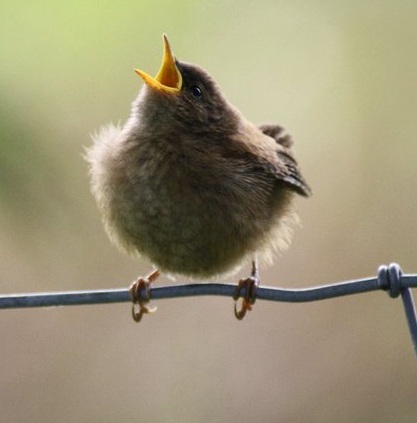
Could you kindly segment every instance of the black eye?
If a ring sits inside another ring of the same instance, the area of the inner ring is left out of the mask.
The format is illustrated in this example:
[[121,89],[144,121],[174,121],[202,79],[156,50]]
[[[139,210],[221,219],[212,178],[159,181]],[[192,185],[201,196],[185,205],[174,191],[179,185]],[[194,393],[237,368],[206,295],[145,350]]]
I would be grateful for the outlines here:
[[197,97],[201,97],[202,96],[202,92],[201,88],[195,85],[193,86],[191,86],[190,90],[193,95],[193,96]]

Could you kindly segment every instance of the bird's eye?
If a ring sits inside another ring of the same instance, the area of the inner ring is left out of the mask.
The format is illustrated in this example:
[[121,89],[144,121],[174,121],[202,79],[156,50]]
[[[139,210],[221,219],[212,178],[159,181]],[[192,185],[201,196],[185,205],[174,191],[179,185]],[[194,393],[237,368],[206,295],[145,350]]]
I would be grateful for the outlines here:
[[191,86],[190,90],[194,97],[200,97],[202,96],[202,92],[201,88],[195,85],[193,86]]

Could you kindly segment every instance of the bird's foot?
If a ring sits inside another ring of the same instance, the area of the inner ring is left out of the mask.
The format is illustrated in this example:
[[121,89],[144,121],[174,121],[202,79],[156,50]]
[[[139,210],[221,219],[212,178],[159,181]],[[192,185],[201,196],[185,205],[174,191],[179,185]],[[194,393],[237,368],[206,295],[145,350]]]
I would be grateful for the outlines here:
[[140,322],[144,314],[152,313],[156,311],[156,307],[150,307],[147,305],[150,300],[150,288],[152,283],[159,277],[160,273],[157,269],[145,278],[139,277],[136,281],[132,283],[129,289],[130,296],[133,304],[132,307],[132,316],[135,322]]
[[233,298],[237,302],[241,295],[242,290],[246,290],[243,297],[242,305],[239,310],[236,303],[234,307],[234,312],[235,316],[238,320],[242,320],[246,316],[247,311],[251,311],[254,304],[256,300],[256,289],[259,284],[259,274],[256,261],[253,261],[252,266],[252,272],[250,277],[240,280],[237,287]]

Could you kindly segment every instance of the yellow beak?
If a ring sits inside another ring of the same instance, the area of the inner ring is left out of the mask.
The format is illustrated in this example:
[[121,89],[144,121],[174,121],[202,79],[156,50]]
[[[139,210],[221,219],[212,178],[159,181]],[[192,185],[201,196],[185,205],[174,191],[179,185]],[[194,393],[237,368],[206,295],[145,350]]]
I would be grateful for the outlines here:
[[182,76],[177,66],[168,40],[165,34],[163,35],[164,47],[164,52],[161,66],[156,76],[154,77],[139,69],[135,69],[135,72],[142,77],[145,82],[149,87],[159,90],[163,92],[172,94],[177,93],[181,90],[182,84]]

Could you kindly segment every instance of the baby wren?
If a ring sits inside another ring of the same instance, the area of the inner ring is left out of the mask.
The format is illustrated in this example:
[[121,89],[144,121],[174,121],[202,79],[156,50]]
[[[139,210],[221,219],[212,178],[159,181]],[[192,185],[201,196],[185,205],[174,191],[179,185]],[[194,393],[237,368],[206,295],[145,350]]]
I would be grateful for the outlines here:
[[241,319],[255,301],[255,288],[258,283],[257,257],[264,261],[270,261],[273,253],[286,247],[290,241],[291,231],[290,226],[297,218],[291,205],[294,194],[309,196],[311,191],[301,173],[291,150],[293,141],[279,125],[256,126],[247,120],[225,97],[216,83],[207,72],[198,66],[176,60],[164,34],[164,53],[161,67],[155,78],[140,70],[136,70],[145,83],[133,104],[130,117],[123,127],[110,125],[102,128],[94,137],[94,143],[87,153],[91,178],[91,189],[102,215],[105,228],[111,240],[123,250],[133,255],[146,257],[158,268],[148,280],[140,278],[131,288],[133,300],[140,305],[140,312],[133,315],[137,321],[148,310],[140,290],[145,289],[149,297],[149,284],[162,272],[187,276],[197,279],[214,277],[235,272],[248,258],[253,260],[252,277],[240,281],[235,300],[243,287],[245,294],[241,311],[234,310],[237,318]]

